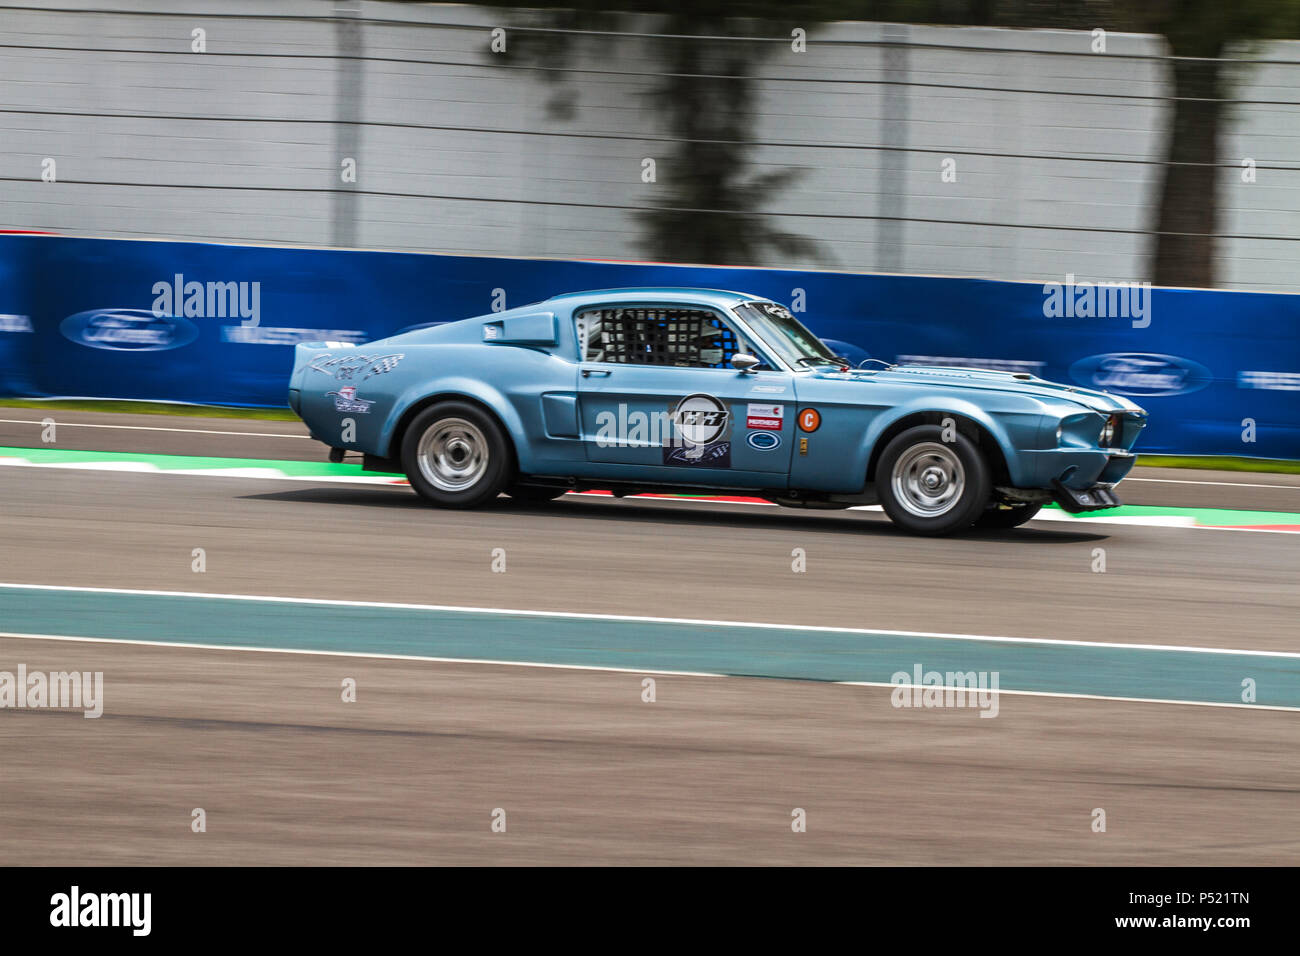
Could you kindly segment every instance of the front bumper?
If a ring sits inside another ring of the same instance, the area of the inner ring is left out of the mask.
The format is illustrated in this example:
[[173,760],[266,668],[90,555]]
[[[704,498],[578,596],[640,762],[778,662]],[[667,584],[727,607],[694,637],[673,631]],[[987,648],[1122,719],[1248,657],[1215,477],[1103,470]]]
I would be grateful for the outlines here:
[[1121,449],[1091,449],[1056,448],[1043,450],[1026,450],[1021,452],[1012,473],[1013,480],[1018,488],[1054,488],[1057,481],[1076,490],[1088,489],[1097,484],[1114,484],[1125,478],[1134,465],[1137,458],[1131,452]]
[[1066,511],[1075,514],[1112,508],[1121,505],[1121,501],[1108,484],[1097,484],[1085,489],[1070,488],[1059,480],[1053,480],[1052,498]]

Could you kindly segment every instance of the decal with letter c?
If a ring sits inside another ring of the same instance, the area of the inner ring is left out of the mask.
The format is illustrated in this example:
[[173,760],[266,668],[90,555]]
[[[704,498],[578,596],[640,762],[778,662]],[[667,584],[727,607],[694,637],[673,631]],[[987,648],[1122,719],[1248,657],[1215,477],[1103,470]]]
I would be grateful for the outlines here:
[[798,416],[798,421],[800,429],[807,432],[814,432],[820,427],[821,421],[820,413],[816,409],[808,408],[801,411]]

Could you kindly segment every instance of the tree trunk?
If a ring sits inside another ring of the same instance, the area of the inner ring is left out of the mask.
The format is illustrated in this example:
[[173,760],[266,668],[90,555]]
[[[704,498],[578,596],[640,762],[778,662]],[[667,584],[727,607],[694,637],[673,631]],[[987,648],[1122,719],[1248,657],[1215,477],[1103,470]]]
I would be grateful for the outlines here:
[[1218,221],[1217,185],[1218,137],[1222,104],[1220,100],[1220,62],[1216,59],[1174,59],[1173,63],[1174,89],[1173,118],[1159,204],[1156,228],[1153,283],[1157,285],[1214,287],[1216,277],[1215,239]]

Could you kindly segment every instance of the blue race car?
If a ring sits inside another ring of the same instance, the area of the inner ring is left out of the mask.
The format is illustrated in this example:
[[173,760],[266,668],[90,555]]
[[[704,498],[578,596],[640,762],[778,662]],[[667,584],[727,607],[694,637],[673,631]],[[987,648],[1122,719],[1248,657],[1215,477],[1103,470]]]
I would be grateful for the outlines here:
[[565,294],[531,305],[403,333],[362,346],[326,342],[297,345],[289,402],[336,462],[347,452],[361,452],[366,470],[404,472],[417,493],[438,507],[480,506],[503,493],[523,501],[546,501],[569,491],[602,488],[623,495],[654,491],[745,493],[793,507],[838,508],[878,502],[895,523],[912,532],[936,536],[971,528],[1009,528],[1022,524],[1052,499],[1072,513],[1119,505],[1112,487],[1133,467],[1132,447],[1147,418],[1143,410],[1120,396],[1047,382],[1026,373],[895,365],[871,359],[863,369],[831,351],[781,304],[738,292],[680,288],[635,288]]

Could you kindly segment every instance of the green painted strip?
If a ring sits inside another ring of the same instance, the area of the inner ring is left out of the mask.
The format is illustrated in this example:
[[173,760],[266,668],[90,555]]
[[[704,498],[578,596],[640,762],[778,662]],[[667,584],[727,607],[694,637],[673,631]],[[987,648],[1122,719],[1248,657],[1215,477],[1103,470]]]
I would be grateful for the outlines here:
[[381,475],[375,472],[363,472],[359,464],[210,457],[200,457],[41,448],[0,447],[0,458],[10,457],[17,458],[39,465],[64,465],[114,463],[134,463],[151,465],[162,471],[262,468],[277,471],[292,477],[352,477]]
[[[1247,525],[1295,525],[1300,527],[1300,514],[1260,511],[1202,508],[1184,508],[1157,506],[1123,505],[1116,508],[1070,516],[1080,520],[1101,519],[1108,517],[1192,517],[1201,526]],[[1059,506],[1053,504],[1045,507],[1060,511]]]
[[1241,705],[1243,680],[1254,680],[1260,705],[1300,707],[1300,658],[1236,653],[1207,653],[1178,648],[1143,648],[1045,642],[1029,643],[880,632],[859,632],[617,618],[538,615],[507,611],[305,603],[212,596],[36,589],[18,584],[0,586],[0,631],[27,634],[326,651],[708,673],[775,678],[888,683],[898,671],[911,675],[918,664],[925,671],[998,673],[998,689]]

